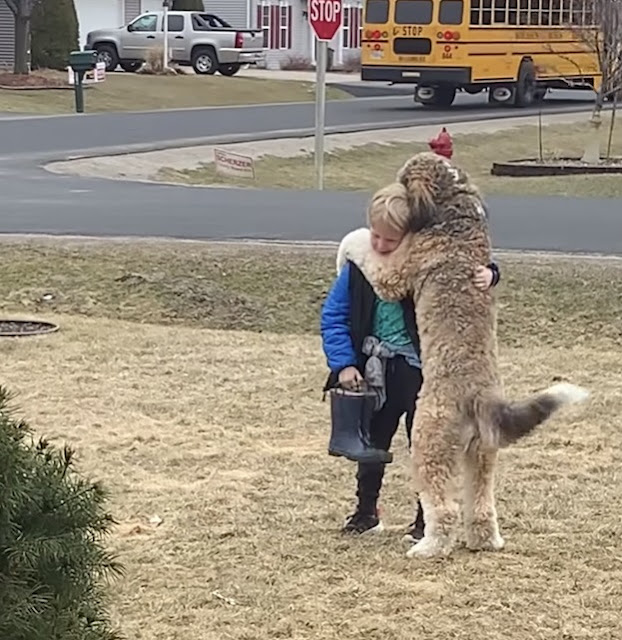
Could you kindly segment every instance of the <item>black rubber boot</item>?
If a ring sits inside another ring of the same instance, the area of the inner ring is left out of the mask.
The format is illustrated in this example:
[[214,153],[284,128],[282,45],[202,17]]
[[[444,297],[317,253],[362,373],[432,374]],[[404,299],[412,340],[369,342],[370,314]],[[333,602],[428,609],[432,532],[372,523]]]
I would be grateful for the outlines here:
[[333,456],[344,457],[352,461],[368,463],[390,463],[393,457],[391,453],[383,450],[374,448],[371,444],[370,437],[370,426],[375,404],[375,395],[365,392],[352,392],[339,389],[332,389],[330,393],[331,399],[331,435],[328,450],[329,454]]

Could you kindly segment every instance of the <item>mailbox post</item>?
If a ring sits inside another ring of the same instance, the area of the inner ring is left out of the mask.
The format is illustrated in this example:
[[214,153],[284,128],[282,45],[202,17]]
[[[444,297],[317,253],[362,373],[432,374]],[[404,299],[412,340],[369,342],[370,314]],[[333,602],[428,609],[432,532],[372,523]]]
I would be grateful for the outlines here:
[[70,66],[74,72],[74,84],[76,111],[78,113],[84,113],[84,94],[83,81],[85,73],[96,68],[97,60],[97,51],[93,50],[86,50],[84,51],[74,51],[70,53],[69,60]]

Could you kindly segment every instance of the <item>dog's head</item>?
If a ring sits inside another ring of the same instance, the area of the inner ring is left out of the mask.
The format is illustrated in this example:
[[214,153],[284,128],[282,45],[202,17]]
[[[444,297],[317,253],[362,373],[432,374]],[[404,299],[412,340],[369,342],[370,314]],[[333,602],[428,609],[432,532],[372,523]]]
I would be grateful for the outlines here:
[[[467,174],[444,157],[431,152],[423,152],[415,155],[406,161],[397,174],[397,180],[405,186],[409,197],[411,214],[410,229],[414,232],[444,221],[448,213],[455,208],[447,206],[457,204],[457,196],[464,194],[474,196],[481,202],[479,192],[471,182]],[[485,215],[482,204],[478,207],[471,207],[473,215]]]

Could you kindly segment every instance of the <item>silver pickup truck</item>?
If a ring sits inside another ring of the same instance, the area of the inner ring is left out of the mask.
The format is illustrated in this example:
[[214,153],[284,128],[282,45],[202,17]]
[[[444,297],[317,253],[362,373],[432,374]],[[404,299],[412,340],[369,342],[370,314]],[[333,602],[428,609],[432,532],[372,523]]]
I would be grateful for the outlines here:
[[[171,62],[192,67],[197,74],[213,74],[217,71],[226,76],[234,76],[244,64],[256,63],[264,57],[262,30],[236,29],[214,14],[186,11],[169,11],[168,16],[168,45]],[[138,70],[147,58],[149,49],[163,46],[163,12],[150,12],[139,16],[128,24],[119,28],[98,30],[87,33],[85,48],[97,50],[99,60],[105,62],[107,71],[113,71],[119,64],[123,70],[130,72]]]

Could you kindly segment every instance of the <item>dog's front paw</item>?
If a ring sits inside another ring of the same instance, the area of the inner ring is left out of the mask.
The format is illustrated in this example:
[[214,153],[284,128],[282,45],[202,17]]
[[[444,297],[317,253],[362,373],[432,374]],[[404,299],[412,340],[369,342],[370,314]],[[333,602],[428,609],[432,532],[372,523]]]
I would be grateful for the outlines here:
[[412,546],[406,554],[408,558],[420,558],[425,559],[449,556],[454,549],[455,543],[449,536],[440,536],[438,537],[424,536],[425,537]]
[[378,261],[371,264],[368,271],[369,277],[369,281],[378,297],[383,300],[388,301],[398,301],[407,297],[408,293],[407,283],[401,273],[392,268],[390,264]]

